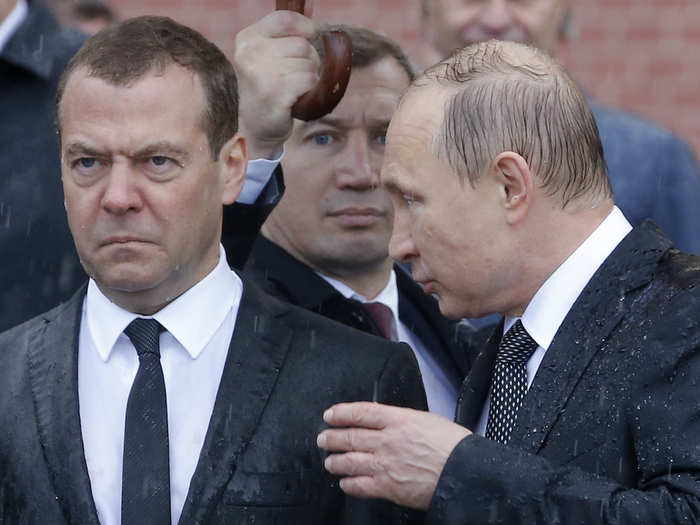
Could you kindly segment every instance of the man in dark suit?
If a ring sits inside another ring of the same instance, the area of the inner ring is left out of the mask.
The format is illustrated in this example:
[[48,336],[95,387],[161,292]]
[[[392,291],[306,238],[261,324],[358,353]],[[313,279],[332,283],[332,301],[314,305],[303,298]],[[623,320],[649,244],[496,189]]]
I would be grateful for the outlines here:
[[[634,227],[649,217],[663,230],[679,249],[700,255],[700,236],[697,232],[697,226],[700,221],[700,172],[695,154],[685,141],[657,124],[620,109],[607,107],[589,99],[600,134],[611,184],[619,207]],[[572,21],[568,8],[571,0],[535,0],[524,2],[493,0],[421,0],[422,22],[426,43],[430,48],[426,63],[431,64],[445,57],[454,50],[473,43],[494,39],[514,41],[531,44],[559,59],[565,58],[559,51],[566,46]],[[629,169],[632,162],[635,167],[634,171]]]
[[550,57],[525,45],[492,41],[466,48],[430,69],[407,91],[389,127],[382,181],[390,191],[397,215],[390,247],[393,256],[412,263],[416,280],[424,282],[426,291],[438,294],[441,311],[451,317],[503,313],[506,320],[476,361],[461,391],[455,424],[432,414],[372,404],[344,404],[332,407],[323,417],[330,425],[350,428],[323,431],[318,439],[321,448],[353,454],[331,454],[325,464],[331,472],[347,476],[340,484],[349,494],[386,498],[407,506],[428,510],[427,524],[623,524],[696,522],[700,507],[700,259],[673,249],[670,241],[649,221],[633,229],[614,203],[594,118],[581,92]]
[[59,25],[46,5],[40,0],[20,1],[0,0],[0,33],[8,36],[6,42],[0,37],[0,177],[0,290],[0,332],[40,313],[69,298],[85,277],[74,248],[66,220],[61,187],[58,147],[53,120],[54,97],[59,76],[70,58],[85,40],[83,36]]
[[425,401],[415,360],[408,348],[361,334],[268,296],[230,270],[220,243],[223,206],[234,202],[243,188],[246,168],[246,141],[237,130],[236,74],[222,53],[201,35],[166,18],[143,17],[123,22],[89,39],[68,65],[57,90],[57,110],[62,159],[62,178],[69,225],[89,282],[63,305],[0,335],[0,522],[40,524],[301,523],[405,523],[420,517],[383,502],[366,502],[345,496],[332,476],[326,473],[314,442],[324,405],[346,399],[375,399],[424,409]]
[[457,326],[440,315],[436,301],[428,295],[387,255],[393,215],[387,193],[379,186],[379,172],[383,157],[385,131],[398,100],[414,75],[407,58],[395,42],[366,29],[349,26],[321,26],[312,41],[318,54],[324,53],[319,34],[330,29],[342,29],[352,41],[352,71],[346,92],[337,107],[329,114],[312,121],[291,120],[291,104],[295,101],[287,95],[287,77],[313,69],[318,59],[314,54],[301,59],[295,46],[314,35],[312,22],[297,14],[276,12],[238,33],[234,65],[242,84],[241,95],[246,112],[261,107],[265,116],[245,120],[256,125],[245,129],[246,136],[255,137],[263,150],[255,155],[273,157],[285,147],[281,163],[286,186],[285,194],[264,225],[244,270],[274,296],[368,333],[410,343],[419,362],[431,411],[453,418],[458,389],[468,367],[466,350],[457,343]]

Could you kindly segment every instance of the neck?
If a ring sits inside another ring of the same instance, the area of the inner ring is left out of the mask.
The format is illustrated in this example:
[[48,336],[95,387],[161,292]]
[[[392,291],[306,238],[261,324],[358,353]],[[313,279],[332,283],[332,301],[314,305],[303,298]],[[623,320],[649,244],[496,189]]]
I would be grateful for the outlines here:
[[547,279],[566,261],[600,225],[611,212],[613,205],[612,200],[607,200],[594,208],[581,209],[571,212],[560,210],[551,217],[534,217],[540,224],[528,229],[534,234],[522,236],[522,240],[515,248],[520,253],[519,258],[528,261],[523,267],[517,278],[513,292],[514,302],[502,312],[507,316],[516,317],[521,316],[534,296]]
[[385,254],[363,260],[356,260],[340,255],[325,258],[317,256],[311,256],[303,251],[298,249],[291,243],[286,235],[268,219],[261,228],[262,235],[268,240],[284,250],[294,258],[312,269],[341,282],[349,287],[355,292],[370,300],[375,298],[387,285],[393,265],[393,260]]
[[371,268],[363,267],[362,271],[356,272],[351,272],[346,269],[335,269],[332,271],[327,271],[323,269],[318,269],[321,273],[338,280],[349,287],[356,293],[370,300],[375,299],[388,284],[393,266],[393,261],[388,257]]

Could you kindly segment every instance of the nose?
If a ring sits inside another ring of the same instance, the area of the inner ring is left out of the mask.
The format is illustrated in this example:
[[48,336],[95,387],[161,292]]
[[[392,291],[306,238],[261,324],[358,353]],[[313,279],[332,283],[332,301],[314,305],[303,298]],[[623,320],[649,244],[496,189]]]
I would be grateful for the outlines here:
[[350,189],[362,191],[377,188],[379,184],[379,173],[381,165],[381,156],[371,150],[366,134],[359,132],[350,132],[347,137],[347,141],[343,149],[335,160],[336,185],[341,189]]
[[106,184],[101,201],[102,208],[111,214],[122,215],[131,210],[136,210],[140,209],[142,205],[142,201],[136,186],[138,174],[134,172],[126,161],[123,162],[115,161],[112,165],[109,173],[106,179]]
[[489,0],[484,7],[480,19],[481,25],[484,30],[492,34],[498,34],[508,28],[513,22],[513,17],[508,4],[508,0]]
[[394,200],[394,221],[391,238],[389,244],[389,252],[391,257],[395,260],[404,263],[410,263],[419,255],[410,228],[408,213],[404,206],[399,205]]

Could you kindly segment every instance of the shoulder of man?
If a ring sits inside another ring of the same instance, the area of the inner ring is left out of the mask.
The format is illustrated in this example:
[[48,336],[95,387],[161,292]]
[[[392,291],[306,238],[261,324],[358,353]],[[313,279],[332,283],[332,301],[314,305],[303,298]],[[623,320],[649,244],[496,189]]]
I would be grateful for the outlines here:
[[[689,153],[692,151],[689,145],[682,138],[660,125],[637,114],[603,105],[589,99],[589,104],[594,114],[601,136],[607,158],[609,154],[615,156],[617,151],[623,151],[627,154],[635,152],[645,156],[657,154],[663,154],[671,150],[683,150]],[[666,163],[674,164],[674,158],[661,159]]]
[[26,19],[9,41],[3,51],[3,56],[43,77],[58,78],[68,62],[85,41],[87,36],[71,28],[60,25],[48,6],[40,0],[36,0],[29,3],[29,12]]
[[[253,308],[260,309],[263,323],[279,323],[276,327],[270,329],[270,333],[280,333],[280,324],[289,330],[291,337],[290,350],[286,363],[305,364],[299,368],[307,373],[306,365],[325,377],[326,383],[340,376],[348,385],[357,382],[376,382],[376,388],[382,399],[375,399],[386,403],[410,406],[417,408],[426,408],[421,376],[415,356],[407,344],[390,342],[380,337],[368,334],[267,294],[248,278],[244,276],[244,292]],[[316,377],[320,387],[322,377]],[[259,330],[264,332],[266,328],[260,325]]]
[[86,292],[86,285],[80,287],[71,298],[49,310],[8,329],[0,334],[0,368],[4,358],[8,357],[7,353],[16,355],[20,352],[26,352],[31,340],[41,336],[48,326],[58,322],[65,323],[65,329],[76,330],[79,322],[82,309],[82,302]]

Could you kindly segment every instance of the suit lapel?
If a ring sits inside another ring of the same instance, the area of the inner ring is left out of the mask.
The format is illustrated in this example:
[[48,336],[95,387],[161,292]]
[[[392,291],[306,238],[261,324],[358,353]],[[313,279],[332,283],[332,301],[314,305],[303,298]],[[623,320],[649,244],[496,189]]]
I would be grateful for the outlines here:
[[243,279],[244,290],[234,330],[208,430],[179,523],[206,523],[207,518],[220,501],[223,490],[237,468],[237,461],[251,439],[274,387],[291,343],[292,330],[277,319],[287,311],[287,306],[262,294],[249,280]]
[[502,320],[494,330],[485,347],[478,355],[474,362],[471,370],[463,382],[457,405],[455,421],[473,431],[475,430],[489,392],[491,383],[491,378],[504,325]]
[[671,245],[652,224],[645,224],[628,235],[613,252],[599,269],[585,288],[564,320],[545,355],[519,413],[510,441],[511,445],[532,453],[538,452],[592,358],[605,344],[606,339],[627,313],[633,299],[630,292],[645,285],[651,281],[656,263]]
[[78,401],[78,368],[77,361],[79,328],[85,287],[82,287],[68,302],[47,314],[42,327],[28,336],[29,354],[29,376],[36,409],[37,424],[40,439],[57,499],[69,523],[98,524],[83,447]]

